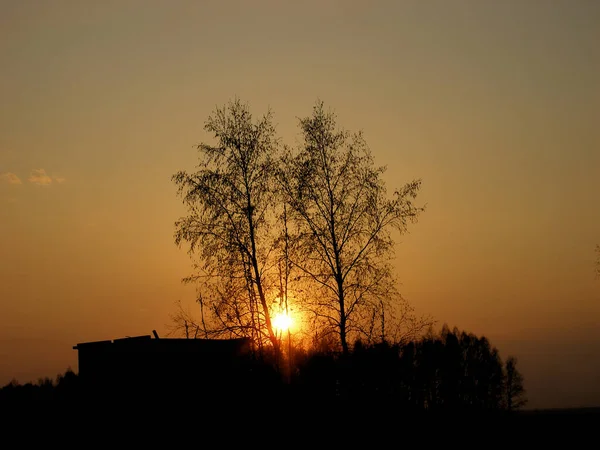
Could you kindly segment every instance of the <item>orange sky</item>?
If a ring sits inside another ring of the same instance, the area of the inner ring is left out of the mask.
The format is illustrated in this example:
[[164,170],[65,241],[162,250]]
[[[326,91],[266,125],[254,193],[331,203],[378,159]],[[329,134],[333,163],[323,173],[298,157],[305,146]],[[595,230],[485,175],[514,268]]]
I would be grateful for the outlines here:
[[431,314],[440,322],[488,336],[504,356],[517,355],[533,407],[600,405],[600,280],[594,279],[594,246],[600,242],[600,49],[600,2],[594,1],[304,1],[52,1],[0,0],[0,386],[15,377],[22,382],[59,373],[77,365],[74,343],[150,333],[153,328],[164,335],[175,300],[191,301],[194,292],[179,283],[190,270],[190,260],[173,242],[173,223],[183,211],[169,177],[178,169],[192,169],[197,157],[192,146],[205,138],[203,122],[215,107],[238,95],[258,114],[272,106],[281,137],[290,144],[297,138],[296,117],[308,115],[317,97],[336,110],[343,127],[363,130],[377,163],[388,165],[387,181],[390,188],[416,177],[423,178],[422,201],[428,205],[425,215],[396,248],[401,291],[421,313]]

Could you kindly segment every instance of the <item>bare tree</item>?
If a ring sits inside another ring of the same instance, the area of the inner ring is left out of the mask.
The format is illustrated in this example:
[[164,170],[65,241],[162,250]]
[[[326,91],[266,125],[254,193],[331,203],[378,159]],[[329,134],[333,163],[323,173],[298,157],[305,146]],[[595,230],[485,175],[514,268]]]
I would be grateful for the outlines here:
[[506,409],[512,411],[520,408],[526,405],[527,400],[523,383],[523,378],[521,374],[516,368],[517,360],[516,358],[511,356],[507,360],[505,366],[505,371],[504,390],[505,394],[504,398]]
[[422,209],[413,204],[421,184],[420,180],[411,181],[388,197],[383,180],[384,167],[376,167],[362,133],[353,134],[337,128],[335,114],[325,111],[322,102],[316,102],[312,116],[299,120],[304,142],[296,153],[287,150],[280,174],[280,182],[296,226],[294,243],[290,258],[293,267],[313,284],[311,295],[303,300],[325,327],[338,334],[343,353],[347,355],[349,334],[366,335],[372,332],[373,317],[381,317],[383,326],[386,308],[394,298],[398,299],[390,264],[394,248],[391,231],[406,232],[409,222],[415,222]]
[[[180,171],[172,177],[189,214],[176,222],[175,242],[179,245],[188,243],[190,255],[196,257],[195,273],[184,281],[201,283],[198,301],[202,309],[202,336],[247,336],[260,345],[269,341],[278,352],[278,342],[271,320],[271,299],[269,295],[276,281],[271,254],[273,250],[272,221],[275,183],[274,178],[278,145],[271,112],[254,122],[247,105],[236,99],[222,108],[217,108],[205,123],[205,130],[215,136],[216,145],[202,143],[198,145],[199,163],[195,172]],[[179,313],[177,317],[188,333],[193,329],[196,334],[200,325]],[[208,318],[205,322],[205,307]]]
[[[388,341],[397,344],[403,345],[411,341],[415,341],[423,337],[426,331],[436,323],[431,316],[417,316],[414,311],[414,307],[405,299],[399,294],[395,292],[393,297],[389,299],[394,301],[381,302],[381,307],[373,317],[373,323],[379,323],[380,329],[379,341]],[[366,341],[368,342],[375,340],[372,338]]]

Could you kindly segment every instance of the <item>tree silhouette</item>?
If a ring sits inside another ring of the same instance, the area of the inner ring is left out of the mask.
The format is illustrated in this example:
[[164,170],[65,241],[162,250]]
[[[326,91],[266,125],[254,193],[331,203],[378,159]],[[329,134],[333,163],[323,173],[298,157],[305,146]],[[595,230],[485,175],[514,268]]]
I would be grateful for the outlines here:
[[511,356],[507,360],[505,366],[504,398],[506,409],[510,411],[516,410],[526,405],[527,400],[523,383],[523,378],[519,371],[516,369],[517,359]]
[[312,284],[311,297],[304,300],[306,305],[319,319],[323,326],[337,332],[344,355],[349,353],[348,339],[351,334],[371,336],[376,323],[381,322],[381,339],[385,339],[386,320],[393,322],[395,300],[402,302],[394,288],[395,284],[389,263],[394,246],[390,230],[406,231],[408,223],[416,221],[422,209],[413,204],[421,184],[420,180],[409,182],[389,197],[382,179],[385,168],[375,166],[369,149],[361,133],[354,134],[338,129],[335,114],[325,111],[322,101],[316,103],[312,116],[299,120],[304,140],[297,152],[287,151],[280,179],[296,228],[294,253],[291,259],[293,267]]
[[[199,165],[194,173],[179,171],[172,177],[189,214],[176,222],[175,240],[178,245],[187,244],[190,255],[195,259],[195,272],[184,281],[197,283],[200,319],[180,305],[174,317],[174,331],[189,337],[250,337],[260,350],[268,342],[280,358],[282,334],[273,328],[272,317],[275,313],[299,312],[295,344],[304,345],[311,341],[317,346],[337,335],[342,352],[348,355],[348,339],[360,337],[367,343],[386,341],[405,342],[415,338],[432,321],[428,318],[417,318],[412,308],[397,292],[390,264],[394,248],[391,231],[406,232],[409,221],[415,221],[422,209],[413,205],[421,181],[413,181],[388,197],[382,178],[385,168],[374,166],[370,152],[361,134],[352,134],[337,129],[335,115],[324,111],[322,102],[317,102],[311,117],[299,121],[305,141],[296,153],[288,150],[281,158],[271,113],[254,122],[247,105],[236,99],[213,113],[205,123],[205,129],[214,135],[217,144],[199,144]],[[288,355],[292,354],[291,336],[288,330]]]
[[[274,242],[270,224],[275,186],[274,179],[277,144],[271,111],[254,123],[248,107],[237,99],[213,113],[205,123],[205,130],[213,134],[217,142],[213,145],[202,143],[197,146],[199,153],[199,168],[195,173],[179,172],[172,176],[189,214],[176,222],[175,240],[178,245],[189,243],[189,253],[197,257],[196,273],[185,280],[189,282],[200,282],[202,287],[198,300],[201,306],[203,334],[210,336],[234,335],[249,337],[260,346],[266,341],[278,350],[278,341],[271,321],[271,301],[268,294],[275,282],[270,255]],[[211,320],[204,321],[205,306],[208,310]],[[183,326],[188,326],[188,322],[183,320]]]

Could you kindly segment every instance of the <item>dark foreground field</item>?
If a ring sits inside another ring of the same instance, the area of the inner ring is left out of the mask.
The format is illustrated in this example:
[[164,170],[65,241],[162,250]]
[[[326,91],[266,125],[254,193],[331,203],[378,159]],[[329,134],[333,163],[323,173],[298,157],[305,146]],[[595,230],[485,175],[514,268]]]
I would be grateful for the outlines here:
[[525,411],[512,413],[500,412],[495,413],[470,411],[420,412],[399,411],[390,404],[370,404],[320,402],[316,399],[291,401],[286,397],[271,397],[268,402],[255,401],[243,404],[208,404],[201,402],[164,403],[150,399],[135,405],[109,402],[90,404],[76,401],[68,405],[46,405],[37,409],[23,403],[3,410],[0,428],[5,442],[17,442],[25,448],[33,445],[81,448],[143,448],[175,448],[181,446],[212,449],[225,448],[336,448],[437,448],[549,448],[558,445],[571,449],[587,447],[597,441],[597,428],[600,424],[600,408]]

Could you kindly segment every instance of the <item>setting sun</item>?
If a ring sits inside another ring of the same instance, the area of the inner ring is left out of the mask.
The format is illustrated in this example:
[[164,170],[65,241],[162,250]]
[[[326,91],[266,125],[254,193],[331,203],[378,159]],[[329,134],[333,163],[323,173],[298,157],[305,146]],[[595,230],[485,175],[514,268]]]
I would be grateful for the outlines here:
[[288,314],[284,313],[280,313],[273,317],[273,325],[277,330],[282,331],[286,331],[291,327],[292,321],[291,317]]

